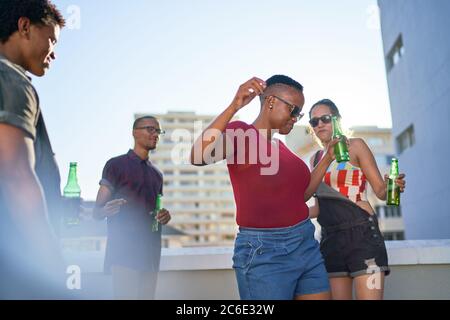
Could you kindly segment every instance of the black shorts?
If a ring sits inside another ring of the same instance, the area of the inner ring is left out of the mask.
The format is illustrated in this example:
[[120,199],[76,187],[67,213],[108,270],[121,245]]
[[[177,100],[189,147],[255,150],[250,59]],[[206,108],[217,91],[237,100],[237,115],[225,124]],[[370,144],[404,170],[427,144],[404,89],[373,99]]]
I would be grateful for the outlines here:
[[380,231],[376,215],[371,216],[365,212],[357,220],[343,223],[338,225],[322,228],[321,250],[329,277],[350,277],[354,278],[363,275],[383,272],[389,276],[388,258],[383,236]]

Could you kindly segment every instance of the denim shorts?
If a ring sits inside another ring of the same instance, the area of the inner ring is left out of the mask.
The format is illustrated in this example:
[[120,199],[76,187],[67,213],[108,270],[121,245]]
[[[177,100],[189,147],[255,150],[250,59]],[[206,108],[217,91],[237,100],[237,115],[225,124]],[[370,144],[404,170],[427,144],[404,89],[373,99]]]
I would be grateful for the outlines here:
[[291,227],[266,229],[241,228],[236,239],[233,260],[233,267],[235,271],[241,299],[246,300],[291,300],[300,295],[323,293],[330,291],[328,276],[320,250],[319,243],[314,237],[315,227],[309,219]]

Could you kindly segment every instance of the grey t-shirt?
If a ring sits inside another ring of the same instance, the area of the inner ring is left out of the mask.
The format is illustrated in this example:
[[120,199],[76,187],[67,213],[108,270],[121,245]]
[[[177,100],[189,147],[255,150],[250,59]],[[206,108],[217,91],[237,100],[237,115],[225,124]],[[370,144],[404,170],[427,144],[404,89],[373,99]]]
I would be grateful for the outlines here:
[[[43,188],[50,221],[54,227],[58,225],[61,209],[60,179],[59,172],[50,143],[42,114],[40,110],[38,95],[24,69],[0,55],[0,123],[14,126],[20,129],[34,141],[35,171]],[[36,250],[23,236],[12,219],[13,215],[5,205],[5,201],[0,188],[0,284],[0,299],[5,298],[30,297],[37,292],[32,291],[39,287],[40,292],[45,293],[45,285],[41,283],[42,279],[39,271],[43,264],[39,257],[35,256]],[[25,202],[28,195],[22,194]],[[24,191],[17,190],[18,194]]]
[[39,105],[39,98],[30,80],[27,76],[25,70],[21,67],[11,62],[0,54],[0,123],[10,124],[23,130],[28,136],[34,140],[36,139],[36,128],[40,112]]
[[[54,155],[40,108],[38,95],[28,76],[24,68],[9,61],[4,56],[0,55],[0,123],[5,123],[22,129],[28,136],[34,140],[35,170],[43,189],[47,204],[50,220],[55,227],[59,225],[61,193],[60,188],[60,176],[58,167]],[[2,196],[0,193],[0,211],[2,211]]]
[[[4,56],[0,55],[0,123],[14,126],[20,129],[34,141],[35,171],[43,188],[48,210],[50,220],[54,226],[58,226],[58,219],[60,215],[60,202],[61,200],[59,171],[54,156],[48,136],[43,117],[40,110],[39,103],[39,99],[36,91],[26,73],[25,69],[7,60]],[[5,201],[0,189],[0,259],[9,245],[19,241],[19,232],[15,230],[15,225],[11,219],[11,216],[5,205]]]

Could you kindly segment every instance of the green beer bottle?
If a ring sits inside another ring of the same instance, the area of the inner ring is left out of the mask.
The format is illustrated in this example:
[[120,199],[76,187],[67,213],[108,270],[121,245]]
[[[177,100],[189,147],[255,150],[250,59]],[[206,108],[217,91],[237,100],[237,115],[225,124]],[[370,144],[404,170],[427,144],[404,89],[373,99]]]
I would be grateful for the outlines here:
[[79,216],[79,207],[81,200],[80,195],[81,197],[81,190],[78,184],[77,175],[77,163],[73,162],[70,165],[68,180],[66,185],[63,191],[63,194],[67,201],[68,205],[64,216],[65,224],[68,226],[74,226],[78,225],[80,221]]
[[350,160],[350,159],[346,141],[342,132],[338,118],[336,116],[332,116],[332,124],[333,132],[332,139],[333,139],[337,138],[341,140],[334,146],[334,151],[336,159],[338,163],[351,161]]
[[159,230],[159,221],[157,220],[157,216],[159,212],[162,208],[162,195],[160,194],[158,194],[156,198],[156,202],[154,212],[153,210],[152,232],[158,232]]
[[399,171],[398,160],[399,159],[393,158],[391,162],[391,167],[388,181],[387,190],[387,205],[394,206],[399,206],[400,204],[400,186],[396,185],[395,181],[399,175]]

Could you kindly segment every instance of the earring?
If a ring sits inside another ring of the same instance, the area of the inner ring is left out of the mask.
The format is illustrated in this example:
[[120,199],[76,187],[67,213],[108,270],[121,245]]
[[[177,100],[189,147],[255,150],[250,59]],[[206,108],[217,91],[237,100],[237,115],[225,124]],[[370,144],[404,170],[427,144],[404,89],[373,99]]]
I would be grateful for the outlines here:
[[271,106],[268,108],[272,110],[273,109],[273,105],[269,105]]

